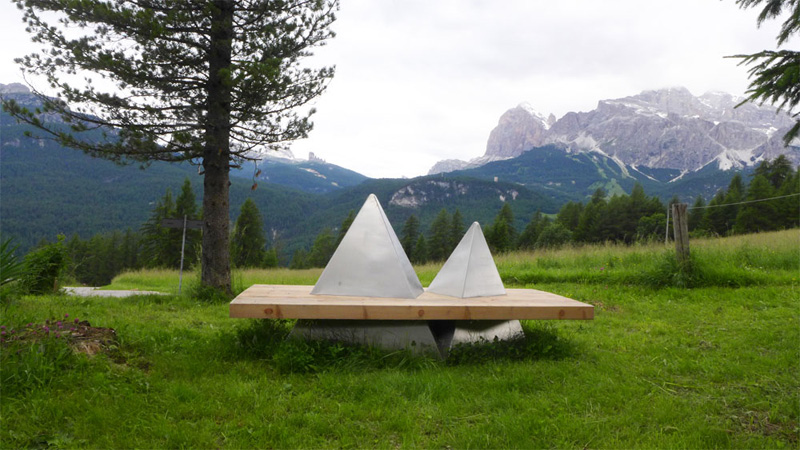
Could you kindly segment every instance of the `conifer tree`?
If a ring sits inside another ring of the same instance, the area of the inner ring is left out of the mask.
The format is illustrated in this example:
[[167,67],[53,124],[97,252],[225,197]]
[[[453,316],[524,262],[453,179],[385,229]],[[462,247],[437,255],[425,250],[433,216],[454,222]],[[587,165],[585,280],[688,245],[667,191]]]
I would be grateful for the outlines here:
[[424,234],[420,233],[411,256],[411,261],[415,264],[423,264],[427,263],[429,259],[428,254],[428,248],[426,240]]
[[419,235],[419,221],[413,213],[408,218],[404,224],[401,234],[402,233],[401,244],[406,254],[410,258],[415,248]]
[[[313,107],[297,112],[323,91],[333,74],[333,68],[314,69],[303,59],[334,35],[330,29],[338,3],[334,0],[307,1],[229,0],[141,0],[137,1],[73,0],[13,0],[24,12],[26,28],[45,49],[18,60],[25,73],[44,77],[54,92],[46,94],[34,89],[44,107],[34,112],[11,100],[2,102],[5,109],[18,118],[41,129],[40,135],[54,138],[59,144],[119,162],[186,161],[203,166],[204,182],[202,207],[206,226],[203,233],[201,281],[204,285],[230,293],[229,222],[229,168],[259,152],[305,136],[313,126],[309,120]],[[42,114],[58,116],[69,125],[65,128],[42,119]],[[60,24],[54,26],[50,20],[55,16]],[[107,83],[90,82],[102,77]],[[69,78],[74,72],[84,76]]]
[[266,255],[266,238],[263,229],[263,222],[259,211],[255,203],[251,198],[247,198],[240,208],[240,213],[235,223],[231,243],[232,249],[231,248],[232,263],[237,267],[261,267]]
[[306,269],[310,267],[308,260],[308,252],[302,248],[295,251],[290,262],[289,267],[291,269]]
[[508,203],[504,203],[497,215],[492,225],[485,231],[485,237],[490,248],[496,252],[506,252],[514,249],[517,241],[517,234],[513,224],[513,211]]
[[593,194],[591,199],[588,204],[584,207],[579,219],[578,224],[575,230],[573,237],[576,241],[583,242],[598,242],[601,240],[600,235],[599,223],[607,203],[605,199],[605,190],[598,188]]
[[[795,110],[800,102],[800,75],[797,70],[800,65],[800,52],[788,50],[765,50],[754,54],[734,56],[741,59],[741,64],[752,65],[749,71],[751,82],[749,87],[747,101],[760,103],[769,102],[792,115],[796,120],[795,124],[784,136],[784,143],[788,146],[800,133],[800,111]],[[794,0],[736,0],[742,9],[764,5],[756,23],[760,26],[766,19],[785,18],[776,40],[779,47],[800,31],[800,1]]]
[[457,208],[454,213],[451,219],[450,234],[450,243],[448,251],[448,254],[452,252],[456,247],[463,237],[466,231],[463,218],[458,208]]
[[351,209],[348,214],[348,215],[343,221],[340,228],[335,244],[336,248],[339,245],[349,229],[352,224],[354,220],[356,215],[355,211]]
[[688,228],[690,232],[695,230],[699,228],[706,210],[703,208],[706,206],[705,201],[702,195],[698,195],[689,212],[688,224]]
[[308,265],[311,267],[325,267],[332,256],[336,248],[336,243],[330,228],[326,227],[316,237],[313,245],[308,257]]
[[[196,220],[200,219],[194,193],[192,189],[190,180],[186,178],[181,188],[181,191],[175,202],[175,212],[174,216],[179,219]],[[198,229],[186,229],[184,251],[184,267],[189,268],[200,259],[198,253],[202,237],[202,232]],[[174,228],[169,230],[174,241],[181,241],[183,238],[183,229]]]
[[724,189],[720,189],[715,195],[709,203],[705,213],[700,223],[700,228],[709,233],[721,236],[726,235],[728,231],[726,217],[723,208],[725,197],[725,193]]
[[767,179],[775,190],[780,189],[784,182],[793,175],[792,164],[784,154],[777,156],[773,161],[768,160],[762,161],[754,170],[753,176],[760,175]]
[[[550,224],[550,220],[543,215],[538,209],[528,224],[519,237],[517,245],[518,248],[526,250],[531,250],[535,248],[538,239],[541,232]],[[561,224],[564,229],[568,229]]]
[[168,188],[163,198],[159,200],[152,212],[150,218],[141,226],[142,242],[142,261],[148,267],[157,267],[178,268],[180,257],[180,242],[169,229],[161,225],[162,219],[173,218],[175,214],[175,204],[173,200],[171,190]]
[[740,207],[738,204],[745,198],[745,188],[741,173],[736,173],[729,184],[724,200],[725,205],[722,209],[725,220],[725,227],[726,231],[733,230]]
[[562,207],[558,213],[556,220],[569,230],[573,232],[577,228],[583,208],[583,204],[579,202],[573,202],[571,201],[562,206]]
[[432,261],[445,261],[449,256],[451,219],[446,209],[442,209],[431,224],[428,243],[428,259]]
[[779,228],[792,228],[800,226],[800,194],[800,166],[798,169],[787,178],[776,193],[776,197],[783,197],[775,200],[775,205],[777,216],[777,223]]
[[[776,222],[777,216],[776,206],[774,201],[762,201],[742,205],[737,218],[735,231],[738,233],[749,233],[773,230],[777,228]],[[756,175],[750,182],[746,199],[749,201],[766,199],[774,196],[774,190],[767,178],[761,175]]]

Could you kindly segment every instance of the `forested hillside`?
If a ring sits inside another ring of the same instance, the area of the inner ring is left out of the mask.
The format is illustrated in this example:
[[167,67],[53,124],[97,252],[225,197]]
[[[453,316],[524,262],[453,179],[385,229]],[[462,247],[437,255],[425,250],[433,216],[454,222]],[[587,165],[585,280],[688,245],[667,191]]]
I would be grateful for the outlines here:
[[[570,152],[563,146],[555,144],[529,150],[514,158],[488,163],[480,167],[452,172],[447,174],[518,183],[545,192],[562,204],[568,201],[583,201],[590,197],[597,188],[603,189],[608,195],[630,193],[635,183],[641,184],[648,193],[666,200],[676,195],[683,199],[694,198],[700,195],[707,197],[713,196],[717,190],[726,186],[738,171],[733,170],[723,171],[712,165],[693,172],[682,172],[677,169],[659,169],[629,166],[598,152]],[[744,173],[751,173],[753,168],[745,168]]]

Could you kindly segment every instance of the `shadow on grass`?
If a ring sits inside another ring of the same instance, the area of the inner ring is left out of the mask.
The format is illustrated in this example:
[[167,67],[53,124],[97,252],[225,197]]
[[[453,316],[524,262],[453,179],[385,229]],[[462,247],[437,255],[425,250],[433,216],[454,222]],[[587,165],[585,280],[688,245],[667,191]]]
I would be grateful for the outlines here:
[[473,344],[463,344],[455,346],[445,361],[433,355],[420,355],[408,350],[386,350],[381,348],[334,341],[310,341],[288,338],[295,321],[287,320],[253,319],[223,337],[230,357],[236,359],[262,360],[282,373],[313,373],[333,371],[356,371],[390,369],[417,370],[439,366],[476,365],[507,361],[559,360],[576,354],[576,347],[571,341],[559,336],[556,327],[550,324],[544,324],[527,327],[524,338],[507,341],[485,341]]

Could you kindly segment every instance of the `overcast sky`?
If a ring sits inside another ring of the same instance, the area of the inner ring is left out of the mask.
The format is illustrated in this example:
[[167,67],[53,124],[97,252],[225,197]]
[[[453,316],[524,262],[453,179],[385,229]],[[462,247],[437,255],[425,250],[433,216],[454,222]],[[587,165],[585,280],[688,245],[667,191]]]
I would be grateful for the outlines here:
[[[296,157],[307,158],[309,150],[328,161],[373,177],[410,177],[425,174],[437,160],[454,158],[467,160],[483,154],[488,136],[503,112],[524,101],[546,116],[551,112],[558,118],[570,111],[587,111],[595,108],[598,100],[634,95],[644,90],[685,85],[695,96],[714,89],[742,96],[748,85],[746,69],[723,56],[774,48],[779,22],[766,23],[759,29],[756,25],[757,10],[740,10],[733,0],[393,0],[343,0],[334,29],[338,36],[315,53],[320,65],[336,64],[337,72],[326,93],[316,101],[315,128],[308,139],[294,143],[292,149]],[[0,84],[23,81],[12,59],[33,51],[21,20],[22,14],[7,0],[0,3]],[[797,48],[797,38],[785,47]]]

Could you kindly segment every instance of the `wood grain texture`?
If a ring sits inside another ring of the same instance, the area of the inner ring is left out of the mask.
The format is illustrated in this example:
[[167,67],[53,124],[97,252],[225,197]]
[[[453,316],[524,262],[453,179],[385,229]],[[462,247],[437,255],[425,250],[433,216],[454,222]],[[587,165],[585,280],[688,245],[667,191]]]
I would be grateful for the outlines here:
[[457,298],[426,292],[415,299],[320,295],[310,295],[311,286],[275,285],[253,285],[238,296],[230,303],[230,318],[262,318],[380,320],[500,320],[523,319],[562,320],[592,320],[594,313],[594,306],[550,293],[529,289],[506,289],[506,295],[474,298]]

